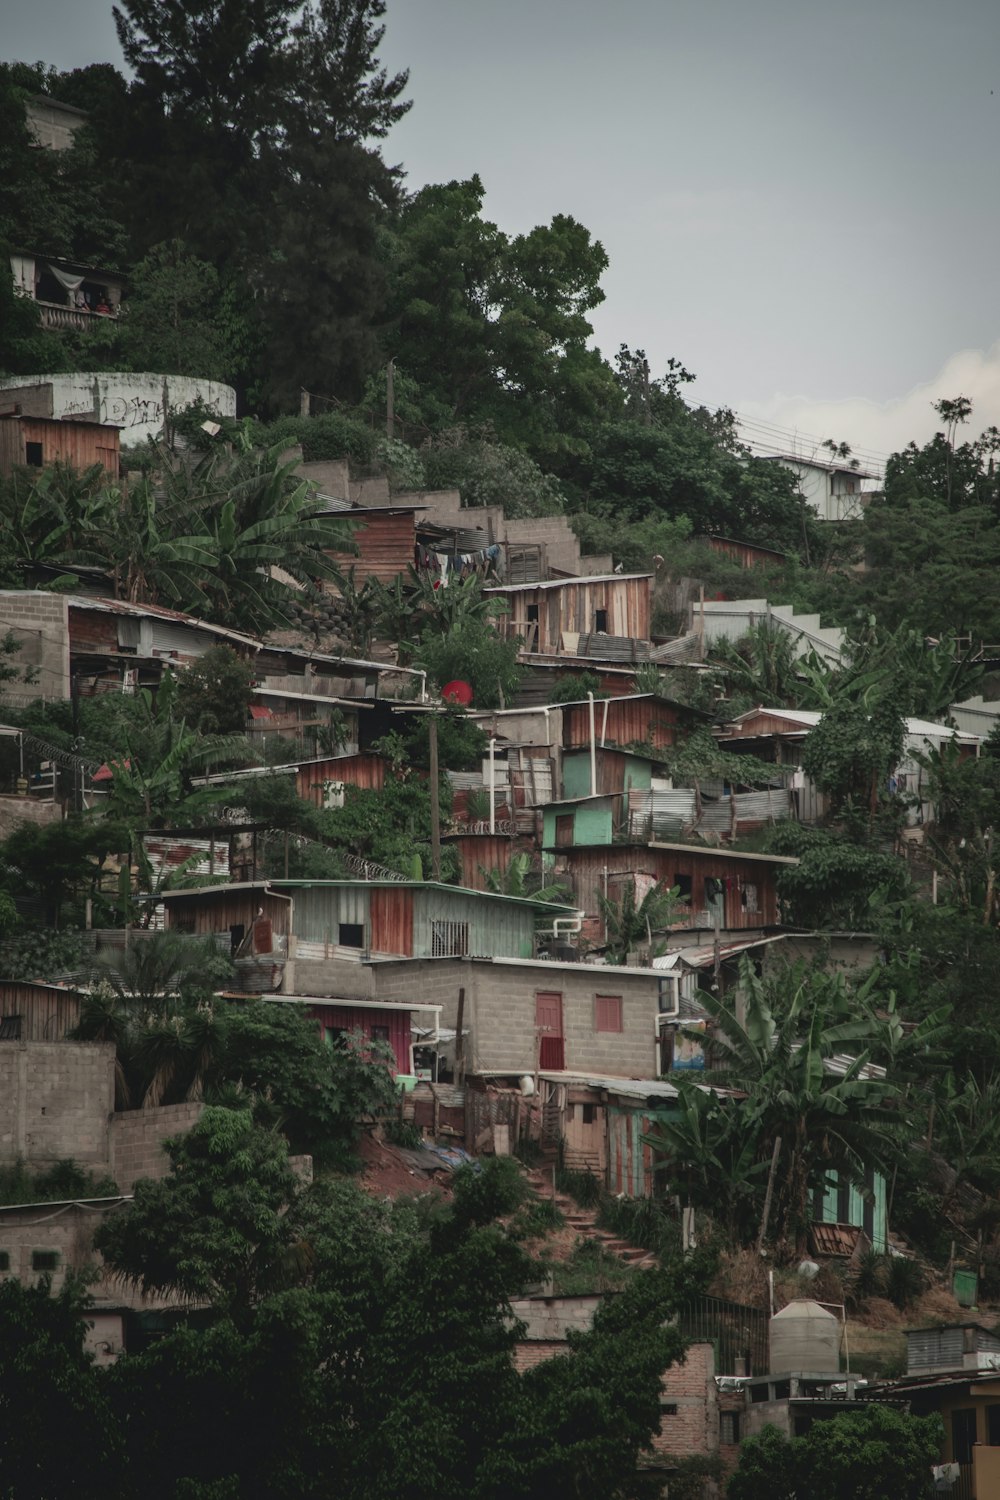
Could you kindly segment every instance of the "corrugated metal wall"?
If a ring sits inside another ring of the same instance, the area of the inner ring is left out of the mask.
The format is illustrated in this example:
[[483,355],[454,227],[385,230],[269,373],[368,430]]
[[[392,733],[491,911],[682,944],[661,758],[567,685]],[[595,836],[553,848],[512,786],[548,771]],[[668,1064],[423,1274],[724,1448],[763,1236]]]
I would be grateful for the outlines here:
[[370,944],[372,951],[410,956],[419,953],[415,941],[415,912],[414,893],[411,888],[394,889],[374,886],[369,895],[371,932]]
[[508,870],[512,848],[511,837],[486,834],[463,834],[448,839],[448,843],[457,849],[460,861],[460,881],[462,885],[475,890],[484,890],[488,889],[483,871]]
[[355,786],[360,788],[381,790],[384,786],[385,772],[385,762],[379,755],[365,752],[352,755],[332,757],[322,762],[303,766],[296,775],[296,789],[299,796],[319,807],[323,807],[324,795],[324,783],[332,782]]
[[478,898],[458,891],[449,898],[443,898],[443,892],[414,890],[413,955],[419,957],[432,957],[432,921],[469,924],[469,955],[479,957],[532,957],[535,912],[532,908],[502,901]]
[[[357,555],[330,552],[345,569],[354,569],[355,585],[359,586],[371,576],[385,583],[390,583],[401,574],[405,575],[409,566],[414,562],[416,534],[414,512],[388,513],[368,516],[354,525],[353,539],[359,550]],[[345,517],[350,520],[350,512],[345,512]]]
[[388,1029],[388,1041],[396,1060],[395,1071],[408,1074],[410,1070],[411,1012],[403,1010],[380,1010],[330,1005],[315,1005],[309,1008],[309,1016],[317,1020],[322,1029],[331,1028],[361,1033],[371,1041],[375,1027]]
[[[673,746],[677,735],[677,713],[670,705],[651,698],[613,698],[608,701],[605,717],[605,700],[598,700],[595,705],[595,733],[599,747],[603,738],[605,745],[623,747],[633,743],[648,742],[655,748]],[[580,704],[564,709],[564,746],[567,750],[590,746],[589,704]]]

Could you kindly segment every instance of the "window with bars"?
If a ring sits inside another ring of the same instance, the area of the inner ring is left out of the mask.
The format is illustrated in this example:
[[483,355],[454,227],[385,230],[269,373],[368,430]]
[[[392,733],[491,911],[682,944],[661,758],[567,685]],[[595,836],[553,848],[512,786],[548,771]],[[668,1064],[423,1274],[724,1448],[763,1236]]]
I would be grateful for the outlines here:
[[595,1028],[597,1032],[608,1032],[621,1033],[623,1029],[622,996],[597,995],[595,1001]]
[[467,956],[469,952],[469,922],[458,922],[443,920],[432,920],[431,925],[431,957]]
[[741,1440],[741,1413],[734,1411],[721,1411],[720,1416],[720,1443],[724,1445],[737,1445]]

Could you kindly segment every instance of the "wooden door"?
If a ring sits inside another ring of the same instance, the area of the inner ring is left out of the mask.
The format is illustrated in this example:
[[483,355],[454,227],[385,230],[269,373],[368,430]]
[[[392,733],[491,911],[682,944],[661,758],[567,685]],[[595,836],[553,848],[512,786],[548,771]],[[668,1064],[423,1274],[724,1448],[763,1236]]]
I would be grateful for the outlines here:
[[565,1069],[562,994],[557,992],[536,992],[536,1029],[539,1039],[539,1068],[546,1071],[561,1071]]

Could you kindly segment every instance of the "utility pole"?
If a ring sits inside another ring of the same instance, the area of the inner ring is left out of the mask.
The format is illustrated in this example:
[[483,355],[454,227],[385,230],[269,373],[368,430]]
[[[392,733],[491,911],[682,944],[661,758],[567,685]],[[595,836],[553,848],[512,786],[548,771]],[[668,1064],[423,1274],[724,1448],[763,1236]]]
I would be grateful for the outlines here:
[[441,881],[440,818],[439,793],[438,746],[437,717],[433,711],[429,716],[429,764],[431,815],[432,861],[432,873],[434,881]]
[[386,434],[389,439],[394,438],[395,434],[394,428],[395,424],[394,409],[394,357],[388,361],[386,369]]

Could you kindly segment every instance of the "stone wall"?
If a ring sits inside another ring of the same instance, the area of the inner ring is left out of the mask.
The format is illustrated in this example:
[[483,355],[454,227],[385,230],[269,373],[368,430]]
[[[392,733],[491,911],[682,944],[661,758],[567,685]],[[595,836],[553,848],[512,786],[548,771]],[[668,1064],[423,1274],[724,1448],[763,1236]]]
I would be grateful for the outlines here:
[[204,1106],[201,1102],[189,1102],[146,1110],[132,1110],[116,1114],[111,1121],[110,1136],[110,1171],[121,1192],[127,1194],[132,1192],[136,1181],[141,1178],[159,1180],[170,1174],[170,1160],[162,1145],[167,1138],[185,1133],[197,1122]]
[[33,680],[27,684],[19,682],[9,684],[8,693],[20,701],[40,699],[65,700],[70,696],[70,671],[68,607],[65,597],[41,590],[0,590],[0,635],[9,631],[22,644],[12,661],[18,672],[30,668]]
[[107,1171],[109,1162],[109,1123],[114,1107],[114,1044],[103,1042],[26,1041],[0,1043],[0,1163],[10,1164],[19,1158],[36,1170],[68,1158],[93,1171]]

